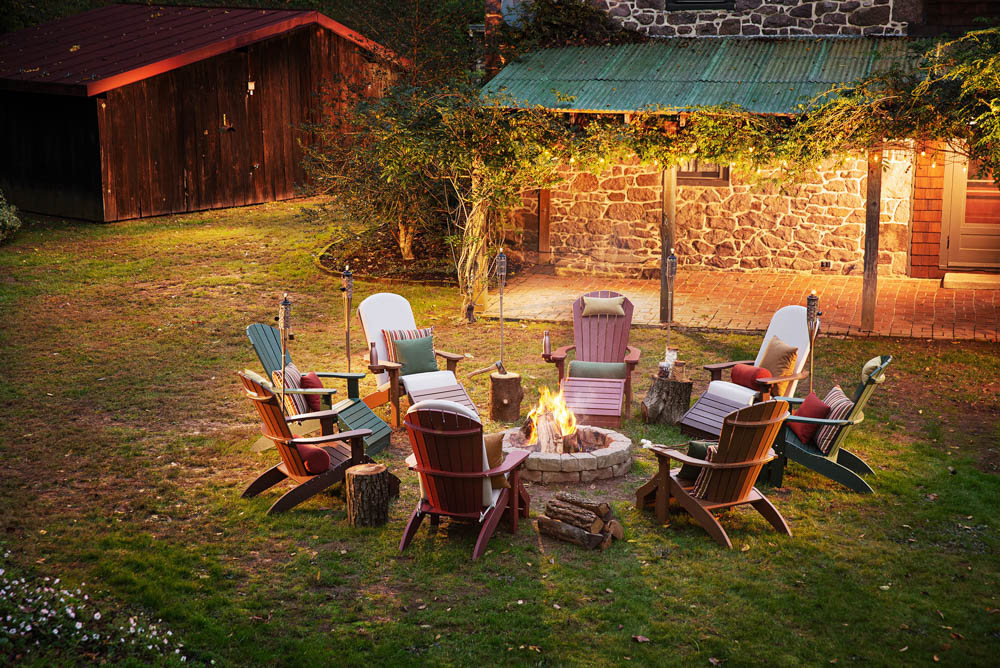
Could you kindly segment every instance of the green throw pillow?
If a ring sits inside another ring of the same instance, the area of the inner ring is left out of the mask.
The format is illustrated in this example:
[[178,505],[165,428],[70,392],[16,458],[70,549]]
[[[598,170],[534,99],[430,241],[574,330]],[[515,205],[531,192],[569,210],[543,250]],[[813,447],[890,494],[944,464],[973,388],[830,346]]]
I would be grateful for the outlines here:
[[625,379],[627,375],[627,368],[624,362],[617,363],[611,362],[593,362],[574,360],[569,363],[569,377],[586,378]]
[[[714,442],[695,440],[691,440],[688,445],[687,455],[693,458],[705,460],[709,444],[714,446]],[[690,480],[695,480],[704,468],[684,463],[676,476],[679,478]]]
[[438,369],[434,353],[432,335],[420,338],[412,339],[400,339],[395,341],[397,361],[402,364],[400,374],[404,376],[413,374],[437,371]]

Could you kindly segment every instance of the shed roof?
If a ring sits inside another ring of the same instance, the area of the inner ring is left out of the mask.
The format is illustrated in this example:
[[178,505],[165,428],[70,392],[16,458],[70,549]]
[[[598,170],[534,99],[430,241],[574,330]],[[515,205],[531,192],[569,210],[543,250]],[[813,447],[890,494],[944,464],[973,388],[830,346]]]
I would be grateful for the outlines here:
[[62,94],[91,96],[232,50],[305,25],[318,24],[384,59],[399,62],[391,51],[316,11],[133,5],[120,4],[107,6],[49,23],[0,36],[0,89],[27,90]]
[[524,108],[538,106],[558,111],[597,112],[677,111],[702,106],[737,104],[751,112],[766,114],[791,114],[799,111],[798,105],[838,84],[850,82],[893,66],[908,68],[915,66],[905,38],[792,37],[788,38],[673,38],[628,45],[553,48],[535,51],[508,65],[482,89],[484,94],[513,98],[513,106]]

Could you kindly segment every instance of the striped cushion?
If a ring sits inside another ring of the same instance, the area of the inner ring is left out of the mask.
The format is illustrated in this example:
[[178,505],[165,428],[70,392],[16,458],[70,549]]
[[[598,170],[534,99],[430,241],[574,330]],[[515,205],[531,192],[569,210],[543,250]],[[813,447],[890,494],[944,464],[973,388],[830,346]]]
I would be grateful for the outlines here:
[[[831,408],[825,418],[838,420],[846,418],[854,406],[853,402],[847,397],[838,384],[830,390],[822,402]],[[819,450],[824,454],[828,454],[836,437],[843,426],[839,425],[823,425],[815,435],[814,441]]]
[[[282,386],[291,389],[301,389],[301,382],[302,374],[293,363],[289,363],[286,367],[284,376],[287,377],[288,384],[285,385],[283,375],[280,370],[275,370],[272,375],[275,388],[275,394],[280,396]],[[285,394],[285,410],[287,415],[297,415],[309,412],[307,406],[304,395],[296,394]]]
[[[693,487],[693,496],[697,498],[704,498],[704,495],[707,493],[712,472],[711,468],[703,467],[700,471]],[[705,456],[705,461],[709,462],[713,461],[714,457],[717,453],[718,449],[717,445],[713,444],[708,446]]]
[[382,330],[389,361],[398,362],[398,357],[395,345],[395,340],[409,340],[433,336],[433,327],[407,330]]

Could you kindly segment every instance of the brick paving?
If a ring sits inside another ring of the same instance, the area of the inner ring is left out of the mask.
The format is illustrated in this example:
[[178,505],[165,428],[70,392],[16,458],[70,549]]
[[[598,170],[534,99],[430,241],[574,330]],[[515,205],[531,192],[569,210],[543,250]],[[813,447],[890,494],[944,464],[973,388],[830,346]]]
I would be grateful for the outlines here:
[[[858,276],[831,276],[784,273],[745,273],[714,271],[679,272],[675,293],[675,319],[681,327],[707,330],[763,332],[773,312],[785,304],[804,304],[809,292],[815,288],[820,298],[822,333],[829,335],[877,336],[996,341],[1000,332],[1000,289],[942,289],[939,280],[907,278],[879,278],[875,332],[862,331],[860,326],[862,278]],[[634,325],[659,326],[659,281],[580,276],[557,276],[526,272],[510,280],[504,294],[505,319],[570,322],[572,301],[591,290],[612,289],[627,295],[635,305]],[[490,319],[498,316],[498,293],[492,291],[487,299],[484,315]]]

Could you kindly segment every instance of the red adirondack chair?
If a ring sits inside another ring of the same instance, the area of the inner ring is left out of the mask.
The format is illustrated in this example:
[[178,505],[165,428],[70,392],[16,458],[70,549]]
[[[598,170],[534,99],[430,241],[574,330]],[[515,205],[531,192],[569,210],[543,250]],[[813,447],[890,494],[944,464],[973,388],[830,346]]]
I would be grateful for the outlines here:
[[[409,545],[425,515],[430,517],[431,525],[437,525],[441,516],[476,522],[481,525],[473,553],[473,561],[482,555],[504,513],[508,515],[512,533],[517,533],[519,517],[528,517],[530,498],[520,480],[519,470],[529,453],[525,451],[516,451],[508,455],[499,467],[490,469],[487,463],[482,424],[469,409],[451,401],[423,401],[415,404],[409,409],[403,422],[413,448],[413,455],[407,460],[410,469],[418,473],[421,487],[421,497],[406,526],[399,547],[400,553]],[[506,474],[511,487],[494,491],[489,477]]]
[[[602,298],[623,297],[618,292],[602,290],[588,293],[577,299],[573,306],[574,328],[574,345],[561,347],[547,355],[543,354],[543,359],[556,365],[560,385],[567,376],[566,358],[569,351],[575,350],[575,360],[582,362],[617,363],[624,364],[624,409],[626,419],[630,416],[632,396],[631,389],[631,375],[639,360],[641,350],[628,344],[634,306],[628,298],[623,298],[622,308],[625,315],[605,315],[583,316],[585,298],[593,297]],[[587,413],[587,405],[571,406],[575,413]]]
[[[267,470],[249,485],[242,494],[242,498],[251,498],[287,479],[295,481],[298,485],[281,496],[267,511],[268,515],[288,510],[330,486],[343,480],[347,467],[372,461],[365,453],[363,439],[371,435],[371,430],[363,429],[329,434],[309,438],[295,437],[290,430],[274,394],[246,375],[239,373],[246,395],[255,406],[260,416],[262,433],[273,441],[281,458],[281,462]],[[305,419],[336,420],[336,411],[322,411],[293,417],[297,420]],[[315,470],[316,462],[324,459],[322,455],[317,458],[314,450],[310,450],[304,458],[302,451],[319,445],[330,461],[324,470]],[[398,478],[395,485],[398,491]]]
[[[658,521],[666,523],[669,503],[675,499],[718,543],[732,549],[732,542],[712,512],[746,504],[753,506],[779,532],[791,536],[791,531],[781,514],[754,486],[762,466],[777,457],[771,448],[789,412],[787,401],[772,400],[760,403],[735,411],[725,418],[716,453],[711,461],[701,460],[661,446],[652,446],[651,451],[658,457],[659,472],[636,492],[636,506],[641,509],[650,504],[654,504]],[[670,459],[708,470],[708,480],[680,478],[679,470],[670,471]]]

